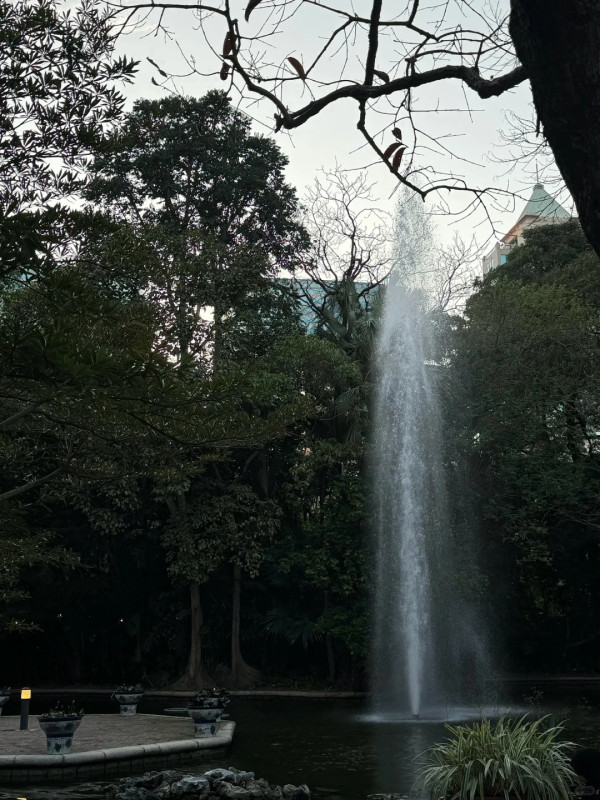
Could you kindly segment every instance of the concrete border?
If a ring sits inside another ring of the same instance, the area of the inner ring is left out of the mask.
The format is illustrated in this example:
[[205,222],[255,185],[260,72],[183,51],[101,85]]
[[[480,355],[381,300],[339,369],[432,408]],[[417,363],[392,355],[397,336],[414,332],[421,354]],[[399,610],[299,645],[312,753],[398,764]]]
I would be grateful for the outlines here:
[[215,736],[177,740],[158,743],[77,752],[64,755],[28,754],[12,755],[0,755],[0,783],[6,780],[10,783],[25,779],[31,780],[80,777],[80,773],[87,775],[110,772],[112,768],[118,770],[119,766],[134,769],[142,763],[144,768],[152,762],[161,762],[165,763],[174,758],[180,761],[203,751],[209,751],[216,748],[226,748],[232,743],[236,722],[229,720],[221,722]]

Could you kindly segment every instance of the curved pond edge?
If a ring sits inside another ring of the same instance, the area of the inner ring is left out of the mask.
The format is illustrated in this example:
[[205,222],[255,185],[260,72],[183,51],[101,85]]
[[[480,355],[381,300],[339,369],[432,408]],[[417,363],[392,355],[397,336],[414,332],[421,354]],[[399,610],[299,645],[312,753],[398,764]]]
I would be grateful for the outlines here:
[[[202,751],[228,747],[232,741],[236,723],[230,720],[222,722],[214,736],[195,739],[193,738],[138,745],[91,750],[61,755],[25,754],[0,755],[0,783],[14,783],[32,780],[56,779],[65,780],[114,772],[123,769],[138,769],[190,758]],[[10,743],[6,741],[5,746],[10,748]]]

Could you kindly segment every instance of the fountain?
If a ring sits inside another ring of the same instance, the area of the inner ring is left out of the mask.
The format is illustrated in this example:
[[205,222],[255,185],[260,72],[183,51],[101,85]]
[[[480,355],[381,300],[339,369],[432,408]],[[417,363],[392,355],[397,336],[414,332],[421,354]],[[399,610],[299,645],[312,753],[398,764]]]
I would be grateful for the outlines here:
[[475,612],[461,590],[458,574],[469,567],[465,562],[467,525],[463,525],[459,542],[451,519],[443,431],[439,389],[445,367],[437,354],[432,315],[427,308],[427,294],[396,271],[389,282],[378,348],[378,394],[376,399],[373,473],[377,548],[375,612],[372,670],[376,720],[458,719],[482,712],[482,679],[486,671],[484,650]]

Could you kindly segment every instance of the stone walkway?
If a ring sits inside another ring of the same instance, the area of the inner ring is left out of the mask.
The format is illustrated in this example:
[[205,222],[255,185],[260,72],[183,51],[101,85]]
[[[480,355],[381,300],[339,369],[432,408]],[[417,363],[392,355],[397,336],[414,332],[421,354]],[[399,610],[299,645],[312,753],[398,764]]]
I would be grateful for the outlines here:
[[202,750],[228,746],[232,741],[235,723],[231,721],[221,722],[215,736],[195,739],[193,722],[190,718],[139,714],[124,718],[117,714],[86,715],[74,735],[72,754],[63,755],[46,755],[46,738],[39,726],[37,716],[29,717],[29,731],[19,731],[20,716],[0,716],[0,782],[9,777],[15,779],[27,772],[28,778],[37,777],[41,778],[60,772],[92,774],[95,770],[106,771],[115,763],[142,763],[168,760],[192,755]]

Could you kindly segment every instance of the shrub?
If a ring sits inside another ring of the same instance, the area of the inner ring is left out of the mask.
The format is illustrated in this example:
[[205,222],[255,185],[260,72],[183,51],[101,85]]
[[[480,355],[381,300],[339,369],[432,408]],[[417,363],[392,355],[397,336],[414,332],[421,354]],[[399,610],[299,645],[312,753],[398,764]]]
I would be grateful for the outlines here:
[[570,800],[570,787],[577,779],[570,766],[569,755],[574,743],[558,740],[563,730],[561,725],[549,726],[547,716],[532,721],[524,717],[513,721],[504,717],[495,722],[485,720],[471,725],[445,726],[452,736],[445,741],[432,746],[426,753],[426,763],[417,783],[417,789],[428,792],[433,800],[444,797],[450,800],[473,800],[486,797],[515,797],[530,800]]

